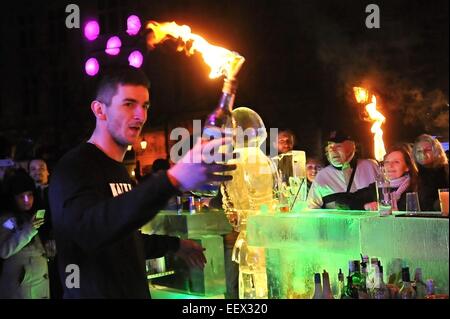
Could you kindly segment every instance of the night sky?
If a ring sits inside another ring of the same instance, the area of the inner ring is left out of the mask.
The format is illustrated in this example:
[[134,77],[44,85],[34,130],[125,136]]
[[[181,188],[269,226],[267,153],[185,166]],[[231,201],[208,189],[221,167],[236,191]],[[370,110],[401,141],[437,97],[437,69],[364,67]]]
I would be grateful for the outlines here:
[[[189,25],[194,33],[200,34],[212,43],[238,52],[247,59],[240,74],[235,107],[242,106],[253,108],[261,115],[267,127],[291,128],[297,135],[297,148],[313,153],[321,153],[321,144],[328,131],[335,128],[345,128],[358,137],[366,149],[371,149],[370,123],[364,122],[361,107],[354,102],[351,88],[355,85],[364,85],[371,89],[378,97],[382,112],[387,118],[385,125],[385,142],[388,146],[400,141],[412,141],[419,133],[426,132],[440,136],[448,142],[449,28],[447,0],[420,1],[313,1],[309,0],[237,1],[101,1],[70,1],[80,6],[82,23],[89,17],[96,15],[98,9],[119,6],[124,13],[135,13],[145,20],[170,21]],[[0,51],[2,75],[12,67],[19,68],[17,74],[33,73],[37,89],[26,94],[21,85],[2,85],[0,108],[0,135],[13,136],[16,141],[25,138],[45,144],[43,140],[61,152],[86,138],[94,123],[88,105],[96,80],[84,75],[82,64],[92,47],[85,46],[80,30],[67,30],[64,25],[64,1],[32,1],[16,1],[4,8],[1,28],[2,36],[19,37],[20,29],[8,27],[31,15],[35,17],[28,27],[44,34],[41,48],[39,40],[34,44],[37,50],[28,50],[26,62],[21,62],[20,46],[3,42]],[[217,104],[223,80],[209,80],[207,68],[198,56],[188,57],[175,51],[174,44],[167,43],[146,54],[144,68],[152,83],[152,103],[147,130],[176,124],[181,121],[205,117]],[[369,29],[365,27],[366,7],[371,2],[380,7],[381,29]],[[58,33],[72,45],[62,47],[45,45],[50,23],[57,23]],[[48,65],[57,63],[64,70],[63,85],[60,78],[54,78],[47,71]],[[64,87],[62,100],[52,102],[51,94],[44,91],[53,87]],[[43,94],[49,98],[35,98],[31,112],[20,105],[30,105],[28,94]],[[20,96],[17,108],[12,113],[9,96]],[[48,86],[40,83],[41,76],[47,77]],[[54,20],[47,19],[49,7]],[[48,54],[54,54],[54,61],[47,59]],[[36,65],[40,65],[38,71],[31,71]]]

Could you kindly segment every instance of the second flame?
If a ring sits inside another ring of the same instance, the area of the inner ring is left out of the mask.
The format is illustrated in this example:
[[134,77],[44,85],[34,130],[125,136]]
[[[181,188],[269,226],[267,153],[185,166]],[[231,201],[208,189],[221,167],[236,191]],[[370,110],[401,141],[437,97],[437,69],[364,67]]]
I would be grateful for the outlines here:
[[[371,101],[365,107],[367,113],[370,121],[374,122],[371,128],[371,131],[374,135],[374,155],[377,161],[381,162],[383,159],[386,153],[385,147],[383,139],[383,131],[381,127],[386,119],[382,113],[377,110],[377,103],[376,96],[372,94]],[[369,93],[366,89],[359,87],[354,87],[353,89],[355,96],[356,101],[359,103],[365,103],[369,102]]]

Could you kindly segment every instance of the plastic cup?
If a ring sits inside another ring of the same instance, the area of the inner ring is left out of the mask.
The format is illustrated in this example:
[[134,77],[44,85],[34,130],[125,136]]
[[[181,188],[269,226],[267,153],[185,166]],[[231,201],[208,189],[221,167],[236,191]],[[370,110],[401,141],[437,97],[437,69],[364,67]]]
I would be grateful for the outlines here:
[[420,212],[420,208],[418,196],[417,192],[406,193],[406,213],[415,214],[419,212]]
[[449,189],[447,188],[443,189],[439,189],[438,191],[439,193],[439,197],[441,212],[443,216],[448,216],[449,214]]

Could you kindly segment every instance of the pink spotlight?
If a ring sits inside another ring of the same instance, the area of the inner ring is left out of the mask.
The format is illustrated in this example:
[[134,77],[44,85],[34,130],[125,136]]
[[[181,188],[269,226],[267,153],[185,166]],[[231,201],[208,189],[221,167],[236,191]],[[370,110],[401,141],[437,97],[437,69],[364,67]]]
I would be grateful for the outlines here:
[[132,52],[131,52],[128,58],[129,64],[131,66],[136,67],[134,68],[139,68],[142,66],[143,62],[143,56],[141,52],[137,50],[136,50]]
[[114,37],[109,38],[107,42],[105,52],[110,55],[117,55],[120,53],[121,43],[122,45],[120,38],[116,36],[112,36]]
[[99,69],[99,64],[96,58],[91,58],[87,60],[85,64],[85,69],[86,73],[90,76],[94,76],[98,73]]
[[94,20],[93,20],[91,21],[90,21],[85,25],[84,32],[85,37],[90,41],[96,40],[100,32],[100,28],[98,22]]
[[132,15],[127,18],[127,30],[126,32],[131,36],[133,36],[139,33],[141,26],[141,22],[138,16],[134,15]]

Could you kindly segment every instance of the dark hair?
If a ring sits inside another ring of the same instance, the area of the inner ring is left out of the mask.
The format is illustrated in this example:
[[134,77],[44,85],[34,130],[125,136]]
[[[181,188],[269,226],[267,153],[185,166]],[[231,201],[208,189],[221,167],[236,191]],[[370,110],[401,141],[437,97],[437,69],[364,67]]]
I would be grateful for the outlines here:
[[15,201],[15,196],[20,194],[24,192],[35,192],[35,185],[33,180],[23,168],[19,168],[12,171],[10,175],[5,179],[4,186],[4,194],[6,202],[4,207],[15,212],[17,207]]
[[294,145],[296,141],[296,139],[294,132],[291,129],[283,128],[278,131],[278,135],[285,134],[291,137],[293,142]]
[[309,162],[310,161],[315,161],[322,166],[324,165],[324,163],[322,159],[320,157],[316,156],[308,156],[306,159],[306,160],[305,164]]
[[143,71],[140,70],[133,67],[122,67],[108,70],[105,74],[101,80],[97,88],[96,95],[96,100],[110,106],[110,104],[113,96],[117,93],[118,85],[127,85],[125,84],[147,87],[145,88],[150,89],[150,82],[148,78]]
[[44,158],[36,157],[31,158],[28,162],[27,169],[28,167],[28,171],[30,174],[30,166],[32,161],[40,161],[44,162],[47,166],[47,170],[48,170],[48,166],[46,160],[42,159]]
[[410,144],[402,143],[401,144],[397,144],[390,148],[384,157],[385,158],[391,153],[397,151],[401,153],[409,170],[410,182],[410,188],[413,192],[418,190],[418,169],[413,159],[412,150],[412,148]]
[[166,171],[167,170],[170,168],[170,164],[168,160],[166,159],[161,159],[161,158],[155,160],[152,165],[152,172],[156,173],[157,171],[162,170]]

